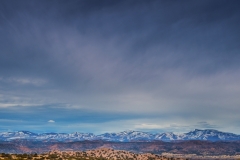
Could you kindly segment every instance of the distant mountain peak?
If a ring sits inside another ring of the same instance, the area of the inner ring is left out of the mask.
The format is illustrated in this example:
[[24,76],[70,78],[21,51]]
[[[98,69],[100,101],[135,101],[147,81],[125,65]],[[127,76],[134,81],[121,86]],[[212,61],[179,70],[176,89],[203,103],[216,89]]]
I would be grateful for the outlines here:
[[18,133],[31,134],[37,134],[29,131],[21,130],[23,131],[17,131]]
[[143,133],[145,132],[131,130],[126,130],[118,133],[125,133],[129,134],[136,133]]
[[196,129],[193,131],[208,131],[217,132],[221,132],[215,129]]
[[54,140],[57,141],[78,141],[91,140],[95,140],[114,141],[119,142],[142,141],[152,141],[159,140],[163,141],[186,140],[197,140],[220,141],[227,141],[240,140],[240,135],[237,135],[232,133],[222,132],[217,130],[211,129],[207,129],[203,130],[199,129],[194,130],[187,133],[179,134],[174,134],[173,132],[169,132],[154,134],[147,132],[136,131],[132,130],[128,130],[116,133],[106,133],[98,135],[94,135],[93,133],[82,133],[78,132],[68,133],[46,133],[38,134],[28,131],[5,132],[0,132],[0,140],[3,141],[9,141],[17,139],[25,139],[37,141],[43,141],[41,140],[48,141]]

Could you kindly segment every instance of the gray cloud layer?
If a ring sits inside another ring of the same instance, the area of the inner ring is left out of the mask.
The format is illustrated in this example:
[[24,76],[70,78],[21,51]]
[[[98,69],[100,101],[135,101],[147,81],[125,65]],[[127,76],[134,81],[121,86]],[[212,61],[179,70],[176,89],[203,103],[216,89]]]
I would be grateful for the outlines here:
[[[70,125],[74,126],[69,130],[77,130],[99,132],[110,130],[110,128],[104,128],[105,124],[123,126],[118,128],[121,129],[158,130],[184,131],[184,128],[211,127],[240,133],[238,116],[240,101],[240,68],[239,61],[240,57],[239,8],[240,4],[237,0],[227,1],[221,0],[201,1],[73,1],[0,1],[0,8],[0,58],[0,113],[7,115],[1,120],[13,120],[34,121],[29,124],[22,124],[23,128],[28,129],[33,126],[39,130],[48,130],[49,126],[42,124],[50,119],[55,120],[56,131],[60,130],[57,122],[65,123],[65,128],[60,131],[68,131]],[[28,113],[39,115],[44,118],[34,120],[27,118]],[[14,123],[9,121],[8,125],[4,126],[4,130],[8,129],[14,130]],[[53,111],[61,117],[50,117]],[[96,125],[99,121],[103,125]],[[118,129],[113,127],[113,131]]]

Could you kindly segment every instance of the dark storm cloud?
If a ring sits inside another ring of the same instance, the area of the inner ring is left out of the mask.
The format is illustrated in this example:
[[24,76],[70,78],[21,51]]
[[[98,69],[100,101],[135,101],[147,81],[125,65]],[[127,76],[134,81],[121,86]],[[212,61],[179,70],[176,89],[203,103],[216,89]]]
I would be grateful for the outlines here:
[[[0,107],[32,106],[39,109],[46,105],[44,113],[36,109],[33,114],[45,115],[49,104],[54,104],[59,107],[65,103],[85,111],[78,117],[90,116],[94,117],[90,123],[86,117],[82,119],[74,116],[74,109],[65,111],[57,109],[53,112],[62,113],[69,113],[62,117],[67,123],[80,122],[93,124],[101,119],[105,122],[122,124],[121,120],[129,120],[133,126],[145,127],[151,130],[155,127],[159,130],[178,128],[173,125],[168,126],[157,124],[156,119],[160,124],[179,122],[177,126],[196,126],[200,122],[206,122],[205,126],[215,125],[222,122],[221,116],[229,120],[222,125],[239,121],[236,114],[239,110],[240,79],[239,72],[240,21],[239,0],[228,1],[223,0],[199,1],[94,1],[51,1],[0,1],[0,8],[0,99]],[[10,117],[26,116],[16,111]],[[59,119],[49,117],[44,122],[54,119],[57,123]],[[182,123],[189,123],[186,118],[192,118],[192,123],[188,125]],[[99,110],[100,119],[94,112]],[[137,121],[144,124],[140,126]],[[157,119],[157,115],[163,117]],[[130,114],[134,117],[129,119]],[[0,112],[5,111],[0,108]]]
[[[91,44],[92,41],[104,41],[99,44],[108,47],[109,42],[113,41],[123,49],[115,59],[119,57],[130,62],[153,60],[150,58],[155,58],[159,59],[170,56],[172,62],[167,61],[164,63],[153,62],[149,67],[187,67],[190,65],[197,67],[195,71],[204,70],[216,71],[220,67],[236,66],[236,59],[239,58],[238,50],[239,40],[239,33],[235,33],[239,26],[238,16],[239,12],[237,8],[239,2],[235,1],[203,1],[199,2],[185,1],[178,2],[174,1],[169,2],[163,1],[134,1],[130,2],[124,1],[103,2],[89,1],[73,1],[69,2],[61,1],[24,1],[20,2],[16,1],[11,3],[3,1],[2,8],[2,31],[6,37],[2,38],[4,46],[8,45],[8,52],[15,52],[12,50],[17,50],[14,55],[3,56],[1,64],[7,63],[13,67],[22,67],[29,68],[28,64],[35,69],[42,68],[46,73],[46,68],[56,70],[51,66],[51,62],[56,63],[54,53],[48,53],[44,47],[49,47],[48,44],[61,43],[65,44],[68,40],[60,40],[67,38],[78,40],[71,37],[71,31],[84,39],[82,43]],[[16,48],[11,48],[12,43],[18,43],[23,40],[24,45],[21,52]],[[111,51],[104,56],[113,55]],[[52,32],[57,35],[47,36]],[[156,49],[151,54],[150,49]],[[67,53],[69,48],[65,48]],[[30,42],[29,46],[25,45]],[[50,61],[46,64],[46,60]]]

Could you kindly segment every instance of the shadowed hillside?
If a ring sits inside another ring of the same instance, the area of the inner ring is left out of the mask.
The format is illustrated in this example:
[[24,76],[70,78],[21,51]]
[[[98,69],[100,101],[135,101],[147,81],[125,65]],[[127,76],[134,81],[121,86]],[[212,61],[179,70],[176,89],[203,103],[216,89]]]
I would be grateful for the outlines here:
[[55,150],[64,151],[68,150],[75,151],[83,151],[96,149],[101,148],[109,148],[119,150],[124,150],[136,153],[147,153],[160,154],[164,153],[181,154],[185,154],[208,155],[235,155],[240,154],[240,141],[228,142],[220,142],[198,141],[190,141],[168,142],[157,141],[153,142],[118,142],[96,141],[92,141],[70,142],[47,142],[23,141],[17,140],[19,141],[3,142],[0,143],[0,152],[7,153],[44,153]]

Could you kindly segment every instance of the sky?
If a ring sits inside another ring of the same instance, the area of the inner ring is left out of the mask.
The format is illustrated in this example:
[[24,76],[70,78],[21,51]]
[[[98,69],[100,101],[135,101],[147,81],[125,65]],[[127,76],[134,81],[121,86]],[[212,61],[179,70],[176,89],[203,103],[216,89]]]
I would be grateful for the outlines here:
[[199,1],[185,0],[73,0],[20,0],[0,0],[0,7],[0,132],[26,130],[38,133],[51,132],[77,132],[101,134],[107,132],[120,132],[126,130],[132,130],[156,133],[168,132],[183,133],[196,129],[213,129],[240,134],[240,0],[203,0]]

